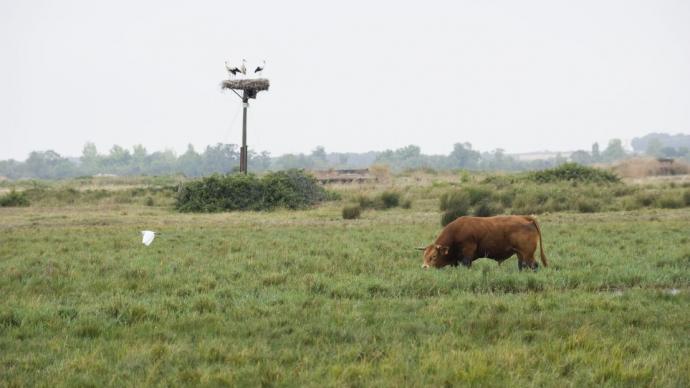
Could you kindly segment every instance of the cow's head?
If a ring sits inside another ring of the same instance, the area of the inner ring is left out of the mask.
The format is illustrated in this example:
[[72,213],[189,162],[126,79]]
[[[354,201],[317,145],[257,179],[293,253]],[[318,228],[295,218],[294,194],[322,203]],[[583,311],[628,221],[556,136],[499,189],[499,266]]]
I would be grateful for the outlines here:
[[430,267],[434,267],[439,268],[444,266],[448,264],[447,260],[447,256],[451,247],[436,244],[432,244],[424,248],[417,248],[424,251],[422,268],[426,269]]

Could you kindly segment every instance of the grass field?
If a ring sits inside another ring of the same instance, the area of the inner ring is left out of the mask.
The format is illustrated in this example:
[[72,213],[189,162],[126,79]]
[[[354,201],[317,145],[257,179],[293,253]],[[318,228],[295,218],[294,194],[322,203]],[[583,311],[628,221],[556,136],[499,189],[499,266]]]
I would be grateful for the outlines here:
[[[340,213],[343,203],[359,189],[343,188],[343,199],[311,210],[260,213],[178,214],[163,199],[148,207],[139,202],[75,203],[0,209],[0,386],[140,386],[144,385],[267,386],[526,386],[690,386],[690,208],[580,214],[554,213],[539,216],[550,266],[536,273],[518,272],[515,258],[501,265],[482,259],[470,269],[421,270],[421,254],[412,248],[430,243],[440,230],[437,193],[416,188],[412,210],[365,211],[360,220],[342,220]],[[150,247],[142,246],[138,232],[146,228],[163,232]]]

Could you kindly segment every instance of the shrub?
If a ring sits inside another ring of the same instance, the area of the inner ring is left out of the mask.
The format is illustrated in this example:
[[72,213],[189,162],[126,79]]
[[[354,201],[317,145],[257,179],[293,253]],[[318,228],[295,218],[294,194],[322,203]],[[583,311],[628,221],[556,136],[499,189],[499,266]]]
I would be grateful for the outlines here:
[[441,221],[442,226],[445,226],[459,217],[467,215],[467,213],[457,209],[455,210],[450,210],[446,211],[442,214]]
[[641,206],[648,207],[652,205],[656,200],[658,196],[658,194],[654,192],[642,192],[635,195],[635,199]]
[[620,182],[620,178],[612,172],[591,167],[580,165],[576,163],[566,163],[557,167],[534,172],[528,175],[528,179],[541,183],[546,183],[562,181],[590,182],[603,183],[616,183]]
[[388,209],[399,206],[401,197],[400,193],[388,191],[386,191],[372,198],[363,195],[359,195],[356,199],[362,209],[374,209],[383,210]]
[[511,207],[513,203],[516,194],[514,190],[508,190],[501,192],[498,196],[498,198],[503,206],[506,207]]
[[4,195],[0,196],[0,207],[20,207],[29,206],[29,201],[27,197],[25,192],[16,192],[13,188],[10,192]]
[[412,206],[412,202],[410,198],[403,200],[400,206],[401,208],[406,209],[410,209]]
[[690,190],[686,190],[683,194],[683,202],[685,206],[690,206]]
[[338,201],[342,199],[342,195],[339,192],[330,190],[326,190],[325,193],[325,200],[328,201]]
[[582,213],[593,213],[599,211],[602,205],[596,200],[589,198],[580,198],[577,202],[577,210]]
[[154,201],[152,197],[150,196],[148,196],[145,201],[145,205],[148,206],[154,206]]
[[682,198],[674,193],[666,193],[658,198],[656,203],[658,207],[671,209],[680,208],[684,206],[683,198]]
[[361,213],[361,207],[357,205],[353,205],[355,206],[348,206],[344,207],[342,211],[342,215],[343,219],[356,219],[360,217]]
[[440,211],[453,210],[463,210],[463,214],[467,214],[470,206],[470,201],[469,194],[464,191],[451,191],[443,194],[440,198]]
[[624,210],[630,211],[639,209],[643,206],[633,197],[626,197],[622,202],[622,206]]
[[400,194],[396,192],[391,192],[388,191],[381,193],[379,197],[381,201],[380,201],[384,209],[388,209],[391,208],[396,207],[399,205],[400,201]]
[[499,214],[504,210],[497,204],[488,200],[485,200],[478,203],[474,208],[473,215],[480,217],[487,217]]
[[283,207],[289,209],[303,209],[325,200],[327,196],[325,190],[314,177],[300,170],[289,170],[270,173],[264,176],[261,180],[261,189],[263,189],[263,208],[268,209],[276,207]]
[[368,209],[377,207],[375,202],[376,201],[364,195],[359,195],[356,199],[359,205],[362,209]]
[[214,175],[181,185],[178,190],[176,208],[183,212],[209,212],[243,210],[269,210],[278,207],[283,207],[289,209],[299,209],[309,207],[327,199],[327,193],[314,177],[300,170],[289,170],[278,172],[270,173],[261,178],[253,174],[247,175],[242,174]]
[[467,192],[469,198],[470,204],[473,206],[481,202],[492,198],[493,191],[488,188],[477,186],[468,186],[463,189]]

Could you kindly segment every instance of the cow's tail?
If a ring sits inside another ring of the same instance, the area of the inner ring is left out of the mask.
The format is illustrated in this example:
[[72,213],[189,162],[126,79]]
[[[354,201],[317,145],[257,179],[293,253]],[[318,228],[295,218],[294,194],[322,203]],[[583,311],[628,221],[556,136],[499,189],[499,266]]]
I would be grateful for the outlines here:
[[537,230],[539,237],[540,253],[541,261],[544,267],[548,267],[547,260],[547,259],[543,249],[542,238],[540,227],[536,219],[532,217],[528,216],[524,217],[534,224]]

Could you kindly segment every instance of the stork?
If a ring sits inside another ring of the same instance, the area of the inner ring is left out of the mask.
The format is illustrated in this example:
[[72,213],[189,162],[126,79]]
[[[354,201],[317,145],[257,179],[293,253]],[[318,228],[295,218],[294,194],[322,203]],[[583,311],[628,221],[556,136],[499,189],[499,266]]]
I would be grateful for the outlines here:
[[262,65],[256,67],[254,73],[261,75],[263,70],[264,70],[265,66],[265,60],[263,60]]
[[236,67],[233,67],[228,64],[228,61],[225,61],[225,65],[226,69],[232,76],[236,76],[240,71],[241,70]]
[[246,65],[246,60],[244,59],[242,59],[242,64],[239,70],[242,74],[246,76],[246,70],[247,72]]

